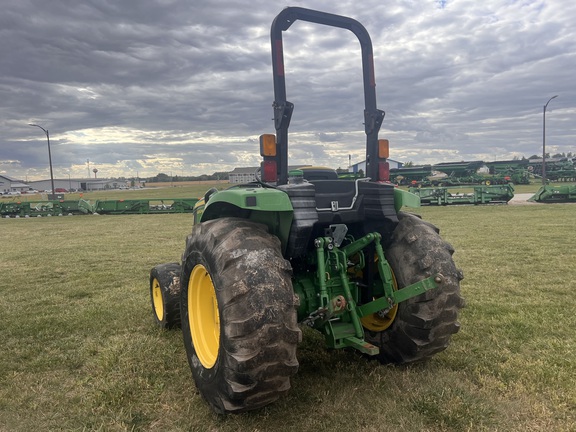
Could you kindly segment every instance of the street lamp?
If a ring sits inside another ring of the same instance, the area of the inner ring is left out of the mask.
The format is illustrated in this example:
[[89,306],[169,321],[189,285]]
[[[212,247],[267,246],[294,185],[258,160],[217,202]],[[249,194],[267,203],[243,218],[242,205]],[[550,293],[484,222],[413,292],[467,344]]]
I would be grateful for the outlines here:
[[546,115],[546,111],[547,107],[551,100],[558,97],[558,95],[554,95],[556,96],[551,97],[544,106],[543,109],[543,137],[542,170],[542,185],[545,186],[546,184],[546,169],[545,160],[546,156],[545,143],[546,132],[545,131],[546,119],[545,121]]
[[47,139],[48,147],[49,162],[50,170],[51,183],[52,191],[52,197],[47,197],[50,199],[54,199],[55,197],[55,191],[53,173],[51,154],[50,143],[49,135],[49,131],[41,126],[36,124],[28,124],[31,126],[37,127],[43,130],[46,135]]

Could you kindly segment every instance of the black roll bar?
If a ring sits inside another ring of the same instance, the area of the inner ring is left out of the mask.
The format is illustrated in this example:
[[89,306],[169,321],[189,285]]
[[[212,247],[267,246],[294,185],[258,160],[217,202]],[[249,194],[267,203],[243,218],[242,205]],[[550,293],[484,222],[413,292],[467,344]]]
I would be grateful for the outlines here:
[[366,176],[374,180],[378,178],[378,165],[377,161],[378,149],[378,133],[384,117],[384,111],[377,109],[376,102],[372,41],[364,26],[354,19],[333,14],[297,7],[288,7],[280,12],[274,20],[271,27],[271,39],[274,91],[275,100],[273,104],[278,152],[278,184],[286,184],[288,180],[288,129],[292,114],[294,105],[286,100],[286,88],[284,72],[284,62],[282,32],[287,30],[295,21],[300,20],[349,30],[357,36],[361,46],[365,106],[364,113],[364,119],[366,138]]

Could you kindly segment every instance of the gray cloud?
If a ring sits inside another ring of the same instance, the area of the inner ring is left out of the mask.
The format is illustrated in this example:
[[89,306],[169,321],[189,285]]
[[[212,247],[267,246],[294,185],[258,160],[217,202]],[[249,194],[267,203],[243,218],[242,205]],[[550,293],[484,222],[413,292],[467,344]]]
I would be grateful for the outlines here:
[[[257,135],[273,132],[269,27],[281,7],[263,0],[246,2],[217,0],[196,6],[185,0],[128,1],[1,0],[3,13],[0,17],[0,173],[22,178],[47,175],[47,149],[43,131],[26,126],[33,121],[50,130],[56,175],[84,175],[88,159],[102,176],[151,175],[172,170],[181,174],[199,174],[259,164]],[[390,138],[392,159],[422,163],[461,160],[509,158],[541,152],[542,105],[553,95],[559,95],[547,109],[547,146],[553,151],[576,151],[574,72],[576,57],[573,47],[576,6],[569,2],[439,1],[408,2],[403,0],[358,2],[311,0],[304,6],[356,18],[366,26],[373,39],[379,107],[387,112],[380,136]],[[350,32],[297,22],[284,34],[288,97],[295,105],[290,152],[291,162],[345,167],[349,153],[355,162],[363,159],[363,104],[358,43]]]

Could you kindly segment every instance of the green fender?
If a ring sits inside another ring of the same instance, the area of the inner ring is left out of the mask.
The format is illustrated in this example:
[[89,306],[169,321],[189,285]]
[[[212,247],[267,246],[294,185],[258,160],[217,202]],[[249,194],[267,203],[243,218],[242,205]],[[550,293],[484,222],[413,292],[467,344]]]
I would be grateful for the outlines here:
[[293,209],[291,201],[286,193],[277,189],[256,187],[246,188],[234,188],[212,193],[206,202],[204,198],[195,205],[195,223],[225,217],[239,217],[267,225],[270,233],[274,234],[280,239],[283,252],[286,247],[293,218]]
[[417,208],[421,206],[421,202],[419,196],[410,192],[394,187],[394,202],[396,213],[403,207]]
[[[268,226],[269,232],[280,238],[283,252],[287,244],[291,225],[293,220],[293,209],[291,201],[286,193],[277,189],[271,188],[249,187],[250,188],[239,187],[216,192],[203,199],[199,200],[194,207],[194,224],[223,217],[241,217]],[[394,204],[397,212],[403,207],[410,207],[415,208],[420,207],[420,198],[416,195],[398,188],[394,188]]]

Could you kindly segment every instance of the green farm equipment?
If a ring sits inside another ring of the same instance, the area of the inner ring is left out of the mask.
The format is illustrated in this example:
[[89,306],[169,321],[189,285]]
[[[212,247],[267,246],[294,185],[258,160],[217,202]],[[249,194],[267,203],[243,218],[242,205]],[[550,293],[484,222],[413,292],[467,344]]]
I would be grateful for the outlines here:
[[0,203],[0,215],[7,218],[32,217],[57,216],[83,214],[93,214],[92,204],[85,200],[81,199],[77,201],[73,200],[28,201],[20,201],[4,203]]
[[429,177],[433,177],[433,171],[431,165],[425,165],[421,166],[415,166],[396,168],[390,168],[390,180],[394,183],[401,185],[420,184],[428,181]]
[[514,188],[512,184],[506,184],[504,185],[487,185],[471,186],[467,188],[457,187],[446,187],[410,188],[409,191],[419,196],[422,205],[441,205],[464,204],[499,204],[508,203],[514,196]]
[[93,208],[94,213],[103,214],[149,214],[172,213],[178,213],[193,212],[194,206],[199,200],[194,198],[192,199],[144,199],[122,200],[98,200],[94,203]]
[[534,202],[549,203],[576,202],[576,185],[563,185],[557,186],[545,185],[540,188],[528,201]]
[[155,198],[157,199],[111,200],[97,200],[93,203],[83,199],[77,201],[71,200],[59,200],[0,203],[0,217],[32,217],[89,214],[101,214],[118,215],[139,214],[192,213],[195,205],[199,200],[195,198],[176,198],[165,199]]
[[[388,183],[388,142],[377,137],[385,112],[377,110],[371,40],[365,28],[354,19],[301,8],[290,7],[283,10],[272,23],[271,34],[275,102],[273,106],[276,133],[260,136],[260,151],[263,158],[256,182],[221,191],[211,190],[195,205],[192,229],[179,263],[162,264],[153,268],[150,274],[150,293],[154,319],[160,327],[181,327],[188,360],[198,391],[217,413],[240,412],[260,408],[276,400],[290,388],[290,379],[298,370],[297,347],[302,338],[300,324],[312,327],[324,335],[326,346],[333,349],[354,349],[383,363],[401,364],[424,361],[447,347],[452,335],[459,330],[458,313],[463,304],[459,285],[462,275],[452,260],[453,248],[439,237],[437,228],[414,215],[400,211],[403,206],[418,207],[419,198]],[[367,178],[306,180],[301,170],[288,171],[288,129],[294,105],[286,100],[282,35],[297,20],[347,29],[356,35],[361,44],[364,87]]]

